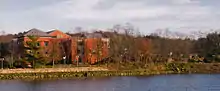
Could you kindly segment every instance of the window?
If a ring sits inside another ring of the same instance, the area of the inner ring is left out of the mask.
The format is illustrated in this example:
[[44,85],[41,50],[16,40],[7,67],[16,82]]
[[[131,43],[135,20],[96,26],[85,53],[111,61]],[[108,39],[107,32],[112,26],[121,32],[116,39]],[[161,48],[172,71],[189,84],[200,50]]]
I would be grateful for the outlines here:
[[30,50],[26,50],[27,53],[32,53],[32,51]]
[[48,46],[49,42],[47,41],[45,41],[44,44],[46,46]]
[[78,45],[81,45],[82,47],[83,43],[81,40],[79,43],[78,41]]
[[78,49],[77,50],[77,54],[80,54],[81,51]]
[[37,46],[40,46],[40,42],[39,43],[38,41]]
[[49,54],[48,56],[49,52],[47,50],[45,53],[45,57],[46,55],[48,58]]

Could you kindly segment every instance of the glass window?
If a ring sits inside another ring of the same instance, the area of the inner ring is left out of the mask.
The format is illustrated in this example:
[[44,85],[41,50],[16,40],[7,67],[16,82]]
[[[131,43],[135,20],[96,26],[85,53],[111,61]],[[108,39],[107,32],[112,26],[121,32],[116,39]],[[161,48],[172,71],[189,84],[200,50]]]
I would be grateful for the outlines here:
[[38,41],[37,46],[40,46],[40,42],[39,43]]
[[45,46],[48,46],[49,44],[48,40],[47,42],[46,40],[44,43]]

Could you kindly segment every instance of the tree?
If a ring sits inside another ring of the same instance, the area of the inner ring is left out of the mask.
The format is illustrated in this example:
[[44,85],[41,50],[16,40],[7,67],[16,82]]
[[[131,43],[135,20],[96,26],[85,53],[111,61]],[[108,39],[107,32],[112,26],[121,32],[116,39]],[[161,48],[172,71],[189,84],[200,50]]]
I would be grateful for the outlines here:
[[[121,68],[123,64],[130,64],[134,65],[135,63],[136,67],[138,67],[144,64],[140,62],[144,62],[148,59],[146,58],[149,52],[150,39],[143,37],[140,35],[138,35],[139,33],[137,29],[135,29],[135,27],[128,23],[124,26],[119,25],[115,25],[112,30],[112,33],[110,37],[110,43],[109,54],[111,61],[115,62],[118,65],[122,65],[120,66]],[[120,63],[125,62],[122,64]]]
[[216,61],[220,61],[220,34],[216,33],[210,33],[212,34],[208,34],[206,38],[202,38],[198,39],[197,43],[196,44],[197,50],[198,48],[197,52],[198,51],[200,55],[204,56],[210,60]]
[[59,41],[54,39],[55,40],[51,40],[50,49],[50,56],[52,60],[52,64],[54,68],[55,62],[56,61],[58,61],[62,59],[62,52],[60,48],[61,45],[60,45]]
[[71,63],[71,52],[72,52],[71,48],[71,44],[72,40],[68,39],[67,40],[63,40],[60,44],[60,46],[62,50],[61,50],[64,55],[63,57],[66,58],[62,60],[65,61],[62,63],[67,64]]
[[[189,54],[194,54],[196,52],[195,49],[195,40],[185,39],[166,38],[163,38],[158,36],[152,35],[154,36],[150,35],[152,36],[147,36],[151,41],[151,53],[156,55],[160,55],[162,57],[160,61],[162,62],[166,62],[166,60],[171,59],[169,58],[176,59],[175,61],[181,61],[185,59],[185,57],[191,55]],[[171,53],[172,53],[172,55],[168,55]]]
[[30,41],[28,41],[25,43],[25,47],[26,51],[25,52],[26,58],[28,62],[32,63],[32,67],[35,68],[36,68],[36,64],[39,63],[41,62],[39,61],[43,61],[42,58],[42,56],[40,52],[41,48],[39,44],[39,40],[38,42],[39,37],[35,36],[28,36],[28,39],[30,39]]
[[100,62],[103,58],[102,59],[103,55],[103,48],[104,46],[103,42],[101,38],[98,38],[96,41],[96,46],[95,50],[96,48],[95,52],[96,50],[95,54],[97,57],[97,61]]
[[5,50],[6,49],[2,47],[4,47],[3,44],[4,39],[5,31],[0,31],[1,36],[0,41],[0,57],[2,57]]
[[[10,67],[13,67],[14,62],[14,58],[16,54],[15,51],[15,45],[13,40],[12,42],[8,44],[7,52],[8,51],[10,55],[10,56],[8,60],[8,61],[10,65]],[[7,55],[6,57],[8,57]]]

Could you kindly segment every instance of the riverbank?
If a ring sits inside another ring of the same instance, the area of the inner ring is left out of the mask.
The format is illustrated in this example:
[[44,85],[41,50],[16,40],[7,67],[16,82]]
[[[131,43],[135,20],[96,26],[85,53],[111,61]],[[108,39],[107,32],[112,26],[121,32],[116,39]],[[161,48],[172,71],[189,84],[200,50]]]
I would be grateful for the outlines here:
[[74,72],[89,71],[108,71],[108,69],[103,67],[74,67],[72,68],[45,68],[29,69],[2,69],[0,70],[0,74],[9,74],[14,73],[18,74],[22,73],[20,74],[25,73],[46,73],[61,72]]
[[0,74],[0,80],[18,80],[16,79],[25,80],[32,80],[49,79],[64,79],[79,78],[96,77],[100,77],[117,76],[144,76],[149,75],[164,74],[168,74],[168,72],[160,72],[150,71],[152,72],[148,71],[143,71],[144,70],[140,71],[89,71],[73,72],[52,72],[40,73],[42,72],[36,73],[14,73]]
[[100,67],[86,67],[66,68],[53,68],[33,69],[8,69],[0,70],[0,80],[6,80],[18,79],[27,80],[46,79],[61,79],[78,78],[97,77],[116,76],[145,76],[150,75],[169,74],[175,74],[186,73],[184,74],[193,73],[208,73],[206,74],[215,73],[220,73],[220,64],[215,64],[211,63],[205,64],[200,64],[178,63],[169,63],[171,64],[166,64],[156,65],[146,68],[139,69],[125,70],[114,70],[106,68]]

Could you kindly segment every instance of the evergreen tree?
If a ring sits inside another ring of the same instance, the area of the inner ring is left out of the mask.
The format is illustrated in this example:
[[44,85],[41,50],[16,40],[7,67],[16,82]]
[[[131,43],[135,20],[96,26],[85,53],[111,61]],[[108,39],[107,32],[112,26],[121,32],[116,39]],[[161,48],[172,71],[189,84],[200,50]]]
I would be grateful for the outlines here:
[[40,48],[40,43],[38,41],[39,37],[35,36],[29,36],[27,37],[31,40],[29,42],[28,40],[25,44],[25,47],[26,51],[25,52],[26,58],[29,63],[31,63],[33,68],[36,68],[36,64],[41,62],[39,61],[42,61],[42,57],[40,53],[41,47]]

